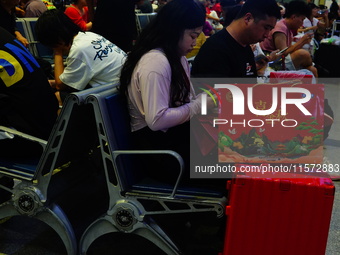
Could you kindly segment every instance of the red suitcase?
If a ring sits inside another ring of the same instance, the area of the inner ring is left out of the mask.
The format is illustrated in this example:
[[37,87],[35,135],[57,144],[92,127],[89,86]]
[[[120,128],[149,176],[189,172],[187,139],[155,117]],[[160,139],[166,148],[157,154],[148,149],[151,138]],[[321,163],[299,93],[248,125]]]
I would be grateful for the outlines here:
[[223,255],[324,255],[325,253],[332,211],[335,189],[331,179],[323,177],[293,178],[300,175],[288,173],[284,175],[288,178],[275,178],[275,174],[268,174],[264,177],[257,177],[260,175],[248,173],[246,175],[240,174],[230,181],[228,187],[230,191],[229,204],[226,209],[227,221]]

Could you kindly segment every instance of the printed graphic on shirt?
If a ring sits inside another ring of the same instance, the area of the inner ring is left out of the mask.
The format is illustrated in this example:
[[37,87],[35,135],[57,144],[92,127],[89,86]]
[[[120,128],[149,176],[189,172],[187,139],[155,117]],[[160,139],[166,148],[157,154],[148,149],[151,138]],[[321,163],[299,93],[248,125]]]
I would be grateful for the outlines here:
[[0,77],[4,82],[7,88],[8,87],[9,87],[16,83],[22,79],[24,75],[24,72],[22,68],[20,63],[10,54],[4,51],[0,51],[1,58],[0,59]]
[[8,43],[4,45],[9,51],[0,50],[0,78],[4,83],[6,87],[10,87],[20,81],[24,76],[24,69],[32,73],[37,68],[39,68],[39,65],[35,59],[23,45],[16,40],[15,41],[16,45],[14,44]]
[[252,66],[248,63],[246,63],[246,74],[247,76],[251,75],[255,75],[253,74],[255,73],[251,72]]
[[110,53],[115,52],[119,53],[117,54],[121,54],[121,53],[125,55],[125,53],[119,48],[114,44],[103,37],[102,37],[96,40],[94,40],[90,43],[93,45],[93,49],[97,50],[95,55],[94,60],[99,59],[102,61],[104,57],[105,58],[108,57]]

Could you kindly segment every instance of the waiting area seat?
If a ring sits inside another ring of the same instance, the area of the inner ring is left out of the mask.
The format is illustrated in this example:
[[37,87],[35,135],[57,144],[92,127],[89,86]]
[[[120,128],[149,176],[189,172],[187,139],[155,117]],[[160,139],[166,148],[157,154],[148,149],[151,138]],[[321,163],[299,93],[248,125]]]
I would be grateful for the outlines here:
[[155,16],[158,13],[138,13],[136,14],[136,18],[137,30],[139,34],[140,34],[143,29],[148,25]]
[[331,37],[335,36],[335,35],[339,36],[340,32],[340,21],[338,20],[334,20],[336,21],[333,21],[331,32]]
[[[93,222],[86,230],[82,236],[79,246],[80,254],[88,254],[91,245],[97,239],[109,233],[116,233],[137,235],[150,241],[166,254],[182,254],[181,249],[167,232],[160,226],[155,218],[161,215],[168,218],[170,222],[172,216],[186,214],[192,215],[200,213],[212,213],[217,218],[223,218],[226,203],[226,199],[224,195],[216,191],[197,187],[183,187],[181,183],[184,167],[183,160],[177,152],[166,150],[149,150],[145,151],[131,150],[131,137],[129,116],[125,102],[125,97],[120,94],[117,88],[89,95],[86,101],[88,105],[92,105],[95,115],[103,165],[105,170],[109,197],[109,206],[106,213]],[[172,156],[178,163],[178,169],[173,169],[179,173],[176,181],[172,184],[167,184],[156,181],[151,176],[146,176],[140,171],[139,156],[146,157],[150,155],[161,155],[159,154]]]
[[38,41],[35,30],[35,26],[38,19],[39,18],[32,17],[30,18],[17,18],[16,23],[17,27],[24,37],[28,40],[29,44],[29,49],[32,55],[38,58],[41,58],[53,64],[53,50],[42,44]]
[[[77,251],[77,241],[74,229],[67,214],[65,208],[71,212],[82,210],[76,203],[81,198],[73,192],[82,183],[86,183],[87,189],[91,187],[87,183],[92,183],[94,178],[98,174],[92,164],[89,164],[91,153],[98,145],[98,139],[92,106],[84,104],[88,94],[102,91],[113,87],[115,85],[107,85],[70,94],[65,101],[61,112],[57,119],[48,142],[11,129],[7,127],[0,126],[0,130],[41,144],[44,149],[40,158],[16,159],[0,158],[0,178],[12,180],[12,187],[0,184],[0,192],[12,195],[8,199],[0,204],[0,220],[10,217],[19,216],[38,219],[52,228],[59,236],[64,244],[68,255],[75,255]],[[65,198],[69,199],[69,208],[64,207],[65,203]]]

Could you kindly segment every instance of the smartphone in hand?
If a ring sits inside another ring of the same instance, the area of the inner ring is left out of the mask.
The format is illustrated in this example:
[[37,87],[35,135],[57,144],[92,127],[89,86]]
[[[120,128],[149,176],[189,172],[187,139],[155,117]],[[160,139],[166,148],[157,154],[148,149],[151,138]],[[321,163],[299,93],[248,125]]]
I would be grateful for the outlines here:
[[276,53],[276,55],[280,55],[285,52],[288,48],[288,47],[285,48]]

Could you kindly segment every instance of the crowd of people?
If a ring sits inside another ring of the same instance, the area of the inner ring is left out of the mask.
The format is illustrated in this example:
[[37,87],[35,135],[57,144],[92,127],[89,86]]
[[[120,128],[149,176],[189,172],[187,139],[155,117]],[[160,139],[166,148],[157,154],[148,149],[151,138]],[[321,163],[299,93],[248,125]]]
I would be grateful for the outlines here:
[[[19,5],[19,1],[0,0],[0,19],[1,49],[0,96],[1,112],[0,123],[42,138],[47,139],[58,109],[56,101],[61,108],[67,93],[110,83],[119,83],[120,91],[126,95],[131,118],[131,130],[135,138],[136,148],[149,149],[171,149],[180,153],[188,167],[189,161],[189,121],[201,111],[201,97],[197,96],[190,80],[194,77],[228,77],[232,78],[247,77],[257,78],[260,69],[254,54],[254,48],[262,49],[264,65],[276,57],[284,56],[286,70],[308,69],[316,78],[319,72],[313,64],[312,54],[303,46],[310,43],[315,33],[326,30],[337,17],[335,7],[330,10],[331,20],[326,12],[321,13],[316,5],[294,0],[285,5],[278,4],[275,0],[250,0],[244,1],[224,0],[218,1],[170,0],[166,1],[108,0],[75,0],[66,8],[49,8],[40,0],[21,0],[25,17],[34,15],[39,18],[36,27],[36,32],[40,42],[54,50],[54,80],[49,82],[39,70],[39,64],[34,62],[26,48],[28,43],[15,28],[15,7]],[[136,7],[141,11],[150,7],[157,11],[157,15],[141,33],[137,36],[135,19]],[[25,119],[30,128],[24,128],[9,117],[12,112]],[[194,60],[191,67],[188,62],[187,57],[197,44],[198,38],[202,38]],[[13,49],[13,47],[25,51],[26,63]],[[0,139],[0,145],[6,144],[15,139]],[[298,32],[306,33],[298,40],[294,39]],[[208,108],[213,106],[212,99],[208,99]],[[120,11],[113,14],[112,10],[118,6]],[[44,132],[38,132],[40,125],[45,128]],[[287,49],[279,54],[275,54],[282,49]],[[163,166],[171,171],[171,166]],[[204,31],[209,24],[210,30]],[[9,48],[8,43],[15,46]]]

